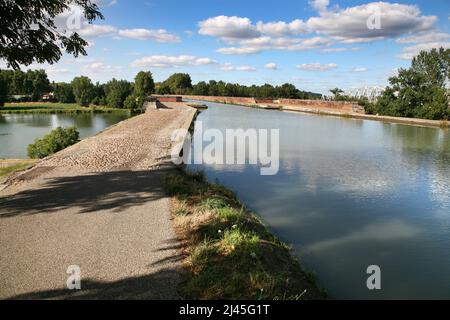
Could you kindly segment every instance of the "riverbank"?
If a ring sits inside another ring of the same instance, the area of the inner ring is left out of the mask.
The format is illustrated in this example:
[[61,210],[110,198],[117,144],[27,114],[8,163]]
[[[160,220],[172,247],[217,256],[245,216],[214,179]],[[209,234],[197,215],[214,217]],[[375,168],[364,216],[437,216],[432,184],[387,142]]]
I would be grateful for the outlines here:
[[428,127],[432,127],[445,129],[450,128],[450,122],[445,120],[444,121],[413,118],[407,118],[365,114],[359,105],[354,103],[346,102],[327,101],[315,100],[283,99],[276,100],[268,99],[262,99],[235,97],[196,96],[184,95],[183,98],[188,99],[228,104],[232,104],[254,108],[296,112],[351,118],[401,124]]
[[82,107],[77,104],[61,103],[39,102],[31,102],[29,103],[6,103],[4,107],[0,107],[0,114],[33,114],[37,113],[44,114],[70,114],[93,113],[111,113],[115,112],[124,113],[130,113],[130,111],[126,109],[112,108],[104,106],[96,106],[92,105],[88,107]]
[[183,265],[190,273],[180,287],[181,297],[188,299],[279,299],[286,300],[325,299],[326,294],[312,274],[304,269],[292,254],[289,247],[270,233],[260,220],[241,203],[231,191],[220,185],[208,183],[201,173],[189,174],[179,167],[175,172],[168,174],[165,180],[165,188],[167,193],[172,196],[172,214],[176,231],[183,244]]

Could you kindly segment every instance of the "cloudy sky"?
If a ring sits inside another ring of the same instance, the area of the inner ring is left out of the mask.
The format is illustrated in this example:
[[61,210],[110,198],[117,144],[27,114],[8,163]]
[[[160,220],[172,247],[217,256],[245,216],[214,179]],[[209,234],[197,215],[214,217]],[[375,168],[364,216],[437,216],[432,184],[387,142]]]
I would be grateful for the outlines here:
[[41,66],[48,71],[51,81],[69,81],[76,75],[87,75],[95,81],[106,81],[113,77],[131,80],[139,70],[151,70],[157,82],[176,72],[188,72],[195,82],[212,79],[247,84],[271,83],[275,85],[290,82],[301,89],[324,93],[335,86],[348,89],[369,85],[386,85],[387,78],[395,73],[396,68],[408,66],[412,56],[420,50],[438,46],[450,47],[450,0],[399,0],[395,2],[370,2],[358,0],[262,0],[254,1],[232,0],[97,0],[106,19],[90,25],[76,20],[76,8],[59,18],[59,24],[74,27],[90,44],[87,57],[75,58],[66,55],[58,64]]

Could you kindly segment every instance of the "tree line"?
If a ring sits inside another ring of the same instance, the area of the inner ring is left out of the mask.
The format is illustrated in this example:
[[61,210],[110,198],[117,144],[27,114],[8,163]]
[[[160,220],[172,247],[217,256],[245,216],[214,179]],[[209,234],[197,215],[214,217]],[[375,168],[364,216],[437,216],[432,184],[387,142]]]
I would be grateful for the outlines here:
[[156,92],[159,94],[181,94],[207,96],[251,97],[260,98],[275,98],[310,99],[321,99],[322,95],[320,94],[299,90],[292,84],[287,83],[280,86],[273,86],[269,84],[247,86],[234,83],[228,83],[221,81],[210,80],[209,82],[202,81],[193,85],[189,74],[177,73],[162,82],[156,84]]
[[32,102],[41,101],[44,94],[53,92],[53,101],[63,103],[76,103],[82,106],[88,106],[92,104],[99,106],[107,106],[113,108],[125,108],[133,110],[140,109],[144,102],[146,97],[154,92],[155,86],[151,72],[142,71],[137,74],[133,83],[126,80],[121,80],[113,79],[102,85],[98,82],[94,84],[91,79],[85,76],[76,77],[69,83],[50,83],[45,70],[29,70],[26,72],[19,70],[0,70],[0,105],[7,101]]
[[175,73],[164,81],[155,84],[151,71],[142,71],[138,73],[133,82],[122,80],[113,79],[104,84],[94,83],[86,76],[75,77],[70,83],[61,82],[57,83],[49,81],[45,70],[29,70],[25,72],[18,70],[0,70],[0,99],[0,105],[4,102],[12,102],[16,101],[23,102],[40,102],[44,94],[52,92],[54,101],[62,103],[77,103],[82,106],[96,105],[117,108],[137,109],[141,108],[147,96],[154,93],[161,94],[178,94],[212,96],[223,96],[269,98],[320,99],[322,95],[298,90],[294,85],[286,83],[280,86],[273,86],[269,84],[247,86],[219,81],[211,80],[207,82],[202,81],[193,85],[189,74],[181,73]]

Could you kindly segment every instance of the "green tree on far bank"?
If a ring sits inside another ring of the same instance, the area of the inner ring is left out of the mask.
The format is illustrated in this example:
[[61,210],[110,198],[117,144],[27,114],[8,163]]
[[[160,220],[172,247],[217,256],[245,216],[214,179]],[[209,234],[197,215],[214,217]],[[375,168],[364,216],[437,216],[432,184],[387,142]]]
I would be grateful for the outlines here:
[[106,100],[108,106],[114,108],[123,108],[125,99],[132,93],[132,84],[125,80],[119,80],[113,79],[105,84],[105,88]]
[[89,105],[94,97],[94,86],[89,78],[84,76],[80,76],[82,77],[75,77],[71,83],[76,102],[80,105],[83,106],[89,106]]
[[4,104],[7,100],[7,98],[9,93],[8,80],[5,74],[0,72],[0,107],[4,106]]
[[148,96],[155,92],[155,86],[151,71],[144,72],[146,71],[141,71],[136,75],[134,85],[134,95],[139,97],[144,96]]
[[128,109],[133,112],[137,112],[141,110],[142,110],[145,101],[145,97],[143,96],[136,96],[133,94],[134,95],[130,95],[125,99],[124,104],[124,108],[127,109]]
[[155,84],[152,75],[151,71],[144,72],[146,71],[141,71],[136,75],[134,83],[133,93],[127,97],[123,103],[123,107],[130,110],[134,112],[142,110],[144,104],[147,97],[152,94],[155,90]]
[[339,88],[335,88],[330,90],[329,90],[333,95],[335,99],[336,99],[343,93],[345,92],[341,89]]
[[54,97],[58,102],[63,103],[74,103],[75,101],[75,97],[73,91],[72,85],[68,83],[57,83],[53,85],[53,89]]
[[429,52],[425,51],[420,52],[412,61],[411,67],[407,69],[400,69],[397,76],[392,77],[388,80],[390,84],[374,106],[369,111],[383,115],[419,118],[435,120],[445,120],[450,119],[448,92],[447,84],[449,83],[450,59],[450,49],[441,49],[433,49]]
[[42,98],[43,95],[51,90],[50,82],[45,71],[46,70],[41,69],[39,70],[34,70],[36,71],[28,70],[27,73],[32,73],[32,75],[26,77],[32,79],[32,99],[33,101],[37,101]]
[[192,81],[190,75],[185,73],[176,73],[172,75],[169,78],[163,82],[164,86],[170,88],[170,93],[173,94],[185,94],[189,93],[192,87]]

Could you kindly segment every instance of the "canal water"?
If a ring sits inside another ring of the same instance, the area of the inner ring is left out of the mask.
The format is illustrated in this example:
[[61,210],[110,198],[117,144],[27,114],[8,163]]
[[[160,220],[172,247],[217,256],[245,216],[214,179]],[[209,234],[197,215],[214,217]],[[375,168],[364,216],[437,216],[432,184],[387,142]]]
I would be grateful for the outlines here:
[[27,146],[32,143],[36,138],[40,138],[59,126],[66,127],[75,126],[80,133],[81,139],[94,135],[108,127],[129,117],[128,115],[121,113],[95,114],[87,114],[0,114],[0,158],[28,158],[27,153]]
[[[258,165],[190,165],[189,170],[203,170],[210,181],[218,181],[234,190],[242,201],[258,214],[281,239],[292,245],[304,265],[314,271],[333,299],[389,299],[450,298],[450,134],[448,130],[333,117],[253,109],[239,106],[208,103],[209,109],[200,114],[196,123],[202,122],[203,131],[212,128],[223,131],[228,128],[280,129],[280,170],[275,176],[261,176]],[[381,290],[369,290],[366,283],[368,276],[367,267],[375,264],[381,268]]]

